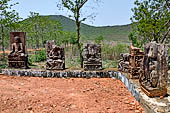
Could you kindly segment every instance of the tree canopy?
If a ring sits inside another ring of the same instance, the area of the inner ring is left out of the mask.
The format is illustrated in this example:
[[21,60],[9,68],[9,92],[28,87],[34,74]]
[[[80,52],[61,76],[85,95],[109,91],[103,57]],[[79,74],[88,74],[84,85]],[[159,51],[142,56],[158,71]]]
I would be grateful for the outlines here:
[[129,36],[130,40],[132,40],[133,44],[135,45],[142,46],[144,43],[152,41],[156,41],[158,43],[169,43],[170,41],[170,2],[169,0],[137,0],[134,2],[135,6],[132,10],[134,14],[133,15],[131,19],[133,24],[133,30]]

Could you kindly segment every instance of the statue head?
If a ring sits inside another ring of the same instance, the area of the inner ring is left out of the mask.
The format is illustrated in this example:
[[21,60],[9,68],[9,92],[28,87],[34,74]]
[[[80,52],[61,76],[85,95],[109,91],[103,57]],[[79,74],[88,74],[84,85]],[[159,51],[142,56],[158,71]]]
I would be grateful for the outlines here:
[[157,42],[151,42],[150,45],[148,53],[148,56],[152,58],[156,58],[157,57],[158,47],[156,43]]
[[89,53],[91,56],[95,56],[97,53],[96,46],[92,44],[93,45],[89,45]]
[[15,36],[17,37],[14,37],[14,42],[17,43],[21,43],[21,40],[19,36]]

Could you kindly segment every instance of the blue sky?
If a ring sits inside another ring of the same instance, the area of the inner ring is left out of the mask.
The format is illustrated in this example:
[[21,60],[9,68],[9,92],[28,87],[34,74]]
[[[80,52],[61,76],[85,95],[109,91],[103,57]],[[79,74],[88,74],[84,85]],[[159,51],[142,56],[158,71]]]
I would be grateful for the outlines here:
[[[134,0],[101,0],[101,2],[100,3],[96,5],[91,3],[92,0],[89,0],[85,6],[83,10],[84,11],[83,13],[88,15],[94,12],[96,16],[94,20],[91,23],[90,19],[84,22],[84,23],[95,26],[105,26],[118,25],[122,25],[131,23],[130,18],[132,15],[131,8],[135,7],[134,6],[133,4]],[[19,13],[22,18],[27,18],[29,14],[30,11],[37,12],[41,14],[39,15],[64,15],[66,16],[71,13],[66,10],[58,10],[57,5],[57,1],[59,0],[14,0],[11,2],[19,2],[19,4],[13,8],[19,12]],[[93,6],[96,9],[92,9]]]

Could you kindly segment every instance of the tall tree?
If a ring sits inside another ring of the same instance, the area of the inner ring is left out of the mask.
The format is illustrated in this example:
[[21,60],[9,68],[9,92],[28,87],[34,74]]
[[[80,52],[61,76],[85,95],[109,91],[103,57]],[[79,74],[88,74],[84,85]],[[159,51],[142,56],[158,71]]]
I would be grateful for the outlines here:
[[31,37],[35,39],[36,43],[36,48],[39,48],[40,46],[40,42],[43,48],[44,46],[45,48],[45,43],[47,39],[48,36],[48,40],[58,40],[56,39],[57,37],[57,33],[62,30],[61,24],[57,21],[56,20],[52,20],[47,16],[40,16],[39,13],[31,12],[30,11],[30,15],[29,18],[25,21],[29,22],[29,25],[26,27],[31,31],[28,31],[28,34],[32,36]]
[[0,3],[0,27],[1,31],[0,29],[1,35],[1,44],[4,58],[5,56],[5,37],[6,33],[5,30],[11,30],[11,29],[15,30],[16,26],[16,24],[19,20],[20,19],[18,13],[14,10],[12,10],[12,6],[16,5],[17,4],[19,3],[11,4],[8,3],[12,0],[1,0]]
[[137,0],[134,2],[135,6],[132,10],[134,14],[132,18],[131,19],[133,23],[133,30],[131,34],[129,35],[130,41],[131,39],[133,43],[141,46],[143,44],[147,42],[154,41],[155,41],[158,43],[169,43],[170,41],[170,1],[168,0]]
[[[83,59],[81,46],[80,39],[80,26],[82,22],[86,20],[86,18],[82,18],[81,20],[81,11],[83,7],[88,1],[89,0],[62,0],[62,5],[66,8],[73,13],[73,18],[75,19],[77,30],[77,41],[79,52],[81,64],[81,67],[83,67]],[[95,0],[93,1],[97,1],[99,0]]]

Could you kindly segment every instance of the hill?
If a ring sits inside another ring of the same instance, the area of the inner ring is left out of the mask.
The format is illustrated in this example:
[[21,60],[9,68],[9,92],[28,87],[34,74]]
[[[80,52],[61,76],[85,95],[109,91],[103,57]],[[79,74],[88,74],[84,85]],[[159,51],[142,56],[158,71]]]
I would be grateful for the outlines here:
[[[128,25],[112,26],[106,26],[98,27],[92,26],[85,24],[82,23],[81,26],[81,33],[83,37],[83,40],[92,40],[96,38],[97,37],[102,35],[103,36],[105,40],[110,41],[116,41],[125,42],[129,42],[128,37],[129,34],[131,30],[131,26],[130,24]],[[71,19],[61,15],[45,15],[40,17],[48,17],[52,20],[56,20],[60,22],[62,25],[63,30],[65,31],[76,32],[76,26],[75,21]],[[29,21],[27,18],[26,21]]]
[[[131,29],[132,29],[130,24],[128,25],[112,26],[108,26],[98,27],[92,26],[85,24],[81,24],[81,32],[85,37],[86,35],[86,39],[95,39],[93,38],[97,37],[101,35],[104,36],[105,40],[112,41],[119,41],[128,42],[128,36],[131,31]],[[63,30],[67,31],[76,32],[76,26],[75,21],[71,19],[61,15],[48,15],[49,18],[53,20],[57,20],[62,24]]]

